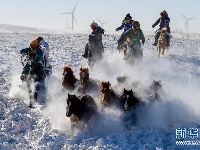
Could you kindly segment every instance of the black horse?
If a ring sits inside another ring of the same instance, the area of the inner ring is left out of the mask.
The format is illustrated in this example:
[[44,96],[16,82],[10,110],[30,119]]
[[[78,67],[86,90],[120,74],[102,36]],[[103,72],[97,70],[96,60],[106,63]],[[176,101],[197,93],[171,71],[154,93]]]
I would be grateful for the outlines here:
[[128,110],[129,108],[134,107],[139,104],[141,104],[141,100],[140,99],[131,88],[131,90],[126,90],[124,87],[123,93],[120,98],[123,106],[124,110]]
[[88,51],[88,64],[92,69],[94,65],[94,64],[99,61],[102,60],[103,56],[102,54],[104,51],[103,44],[99,42],[96,36],[90,35],[89,36],[89,42],[86,46],[86,51]]
[[92,116],[96,114],[97,106],[94,100],[91,96],[87,95],[85,95],[78,97],[76,95],[72,95],[68,94],[68,99],[65,101],[67,101],[66,114],[67,117],[70,117],[72,133],[75,129],[79,129],[80,130],[84,129],[87,123],[92,117]]

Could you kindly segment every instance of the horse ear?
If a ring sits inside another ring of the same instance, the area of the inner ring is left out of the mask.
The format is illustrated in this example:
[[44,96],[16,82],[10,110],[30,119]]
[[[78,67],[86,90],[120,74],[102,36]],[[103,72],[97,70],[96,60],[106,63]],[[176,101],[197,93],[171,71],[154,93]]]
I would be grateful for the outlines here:
[[111,86],[110,82],[108,81],[109,86]]
[[68,97],[70,97],[71,96],[68,92]]
[[159,83],[161,83],[161,80],[159,80]]
[[153,83],[155,83],[155,80],[153,80]]
[[132,90],[131,88],[131,92],[134,92]]

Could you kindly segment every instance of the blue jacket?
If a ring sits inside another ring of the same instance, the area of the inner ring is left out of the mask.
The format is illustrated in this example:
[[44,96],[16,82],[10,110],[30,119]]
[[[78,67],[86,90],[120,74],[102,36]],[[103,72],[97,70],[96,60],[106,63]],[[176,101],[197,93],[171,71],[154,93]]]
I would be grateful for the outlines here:
[[124,20],[122,23],[120,27],[116,28],[116,30],[120,30],[124,29],[124,32],[122,33],[124,33],[128,30],[132,28],[132,24],[134,20],[132,20],[128,23],[127,24]]
[[170,18],[168,17],[164,17],[166,18],[160,17],[152,26],[153,28],[160,23],[160,25],[158,26],[160,26],[159,30],[160,30],[164,27],[168,28],[167,29],[167,32],[170,33],[170,26],[169,28]]

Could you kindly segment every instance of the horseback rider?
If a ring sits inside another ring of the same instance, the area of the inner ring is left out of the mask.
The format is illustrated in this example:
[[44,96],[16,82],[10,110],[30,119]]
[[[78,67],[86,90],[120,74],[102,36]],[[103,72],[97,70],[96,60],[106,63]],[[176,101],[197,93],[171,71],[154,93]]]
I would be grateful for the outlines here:
[[39,81],[43,81],[45,78],[46,77],[45,74],[42,61],[43,61],[43,52],[40,46],[40,43],[38,41],[34,40],[32,42],[31,40],[30,47],[28,48],[22,49],[20,52],[20,53],[22,56],[26,56],[26,60],[27,62],[24,66],[23,71],[22,71],[20,79],[23,81],[25,81],[27,78],[27,76],[31,70],[31,66],[32,68],[33,66],[37,68],[36,73],[38,82]]
[[[98,25],[98,24],[93,21],[90,26],[92,30],[92,32],[89,37],[90,39],[90,36],[94,36],[96,39],[96,41],[95,41],[98,45],[102,52],[104,52],[103,47],[102,39],[102,35],[103,35],[105,30],[103,29],[99,26]],[[88,51],[89,43],[87,43],[85,47],[85,52],[82,56],[87,59],[88,57]]]
[[[160,26],[159,24],[160,28],[158,29],[159,30],[157,31],[162,30],[163,27],[166,27],[167,28],[167,32],[170,33],[170,26],[169,28],[170,18],[169,19],[168,14],[165,10],[161,12],[160,15],[161,17],[152,25],[152,29],[153,28],[160,23]],[[155,40],[154,44],[151,45],[156,46],[157,46],[158,39],[160,35],[160,33],[161,32],[157,32],[155,36]],[[167,35],[167,45],[165,46],[170,46],[170,37],[171,36]]]
[[43,38],[39,36],[39,37],[36,38],[36,42],[37,40],[40,44],[41,48],[43,52],[43,64],[46,75],[48,76],[52,74],[52,67],[49,63],[49,54],[50,48],[49,50],[49,45]]
[[128,30],[132,28],[132,24],[134,20],[132,20],[132,18],[130,14],[128,13],[122,22],[121,26],[115,29],[117,31],[124,29],[123,33],[124,33]]
[[132,28],[127,31],[124,33],[122,35],[119,40],[118,50],[120,48],[119,45],[128,39],[128,43],[129,47],[133,48],[134,50],[138,50],[142,52],[141,49],[141,45],[140,40],[142,40],[142,44],[144,45],[145,39],[144,35],[141,29],[140,28],[140,23],[138,21],[134,21],[132,24]]

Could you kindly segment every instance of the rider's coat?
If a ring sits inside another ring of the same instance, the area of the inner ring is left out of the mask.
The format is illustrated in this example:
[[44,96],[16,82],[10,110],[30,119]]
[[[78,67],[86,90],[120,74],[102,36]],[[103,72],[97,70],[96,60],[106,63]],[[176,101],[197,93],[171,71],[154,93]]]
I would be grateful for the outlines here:
[[[43,62],[43,52],[41,48],[39,48],[34,51],[36,52],[34,57],[33,58],[33,62],[36,64],[37,68],[37,72],[38,76],[42,79],[45,78],[45,74],[42,62]],[[20,78],[23,80],[25,75],[29,74],[30,70],[30,57],[32,50],[31,48],[26,48],[24,49],[23,49],[19,52],[23,55],[26,55],[26,59],[27,61],[23,69],[22,74]]]

